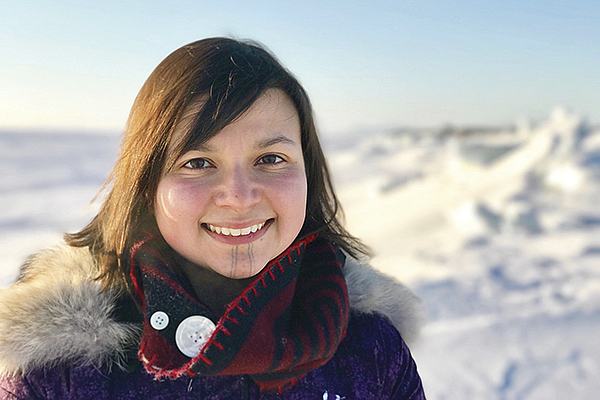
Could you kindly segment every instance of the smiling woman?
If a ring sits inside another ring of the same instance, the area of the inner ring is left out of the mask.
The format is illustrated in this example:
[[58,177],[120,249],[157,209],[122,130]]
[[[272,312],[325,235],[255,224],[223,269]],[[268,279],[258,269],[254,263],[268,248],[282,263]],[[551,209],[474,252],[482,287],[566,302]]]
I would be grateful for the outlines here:
[[109,193],[93,222],[79,232],[66,236],[66,243],[36,255],[23,267],[20,280],[0,295],[0,398],[177,398],[319,399],[330,393],[346,399],[424,399],[420,378],[405,341],[416,337],[421,304],[407,288],[357,261],[368,253],[364,246],[344,229],[339,219],[340,211],[314,125],[309,99],[297,80],[261,45],[216,37],[186,45],[168,56],[152,73],[136,98],[122,143],[121,154],[108,181]]

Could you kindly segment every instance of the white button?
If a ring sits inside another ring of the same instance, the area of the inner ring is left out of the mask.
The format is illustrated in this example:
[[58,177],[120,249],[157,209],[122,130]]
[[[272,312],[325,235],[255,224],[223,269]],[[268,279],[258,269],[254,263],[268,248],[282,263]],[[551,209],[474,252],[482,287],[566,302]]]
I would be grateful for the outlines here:
[[159,331],[164,329],[168,326],[169,322],[169,318],[167,314],[166,313],[161,311],[157,311],[151,316],[150,323],[153,328]]
[[197,357],[201,349],[208,340],[216,327],[214,323],[209,319],[205,317],[196,315],[187,318],[178,326],[175,337],[176,343],[180,351],[185,355],[191,358]]

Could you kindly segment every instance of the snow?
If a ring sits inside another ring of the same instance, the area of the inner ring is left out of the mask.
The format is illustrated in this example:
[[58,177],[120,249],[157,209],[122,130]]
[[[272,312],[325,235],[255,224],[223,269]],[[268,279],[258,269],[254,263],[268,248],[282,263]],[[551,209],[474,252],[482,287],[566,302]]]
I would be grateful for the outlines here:
[[[494,129],[408,129],[392,131],[362,131],[322,138],[349,229],[374,249],[373,266],[412,286],[428,307],[428,321],[420,341],[411,347],[429,399],[595,399],[600,389],[600,343],[596,340],[600,327],[600,128],[589,126],[584,118],[557,108],[544,123],[519,122],[516,128]],[[19,266],[29,254],[60,240],[61,233],[81,229],[98,210],[98,201],[90,203],[101,187],[116,157],[119,139],[115,134],[0,133],[0,256],[3,262],[0,272],[0,286],[6,286],[16,278]]]
[[34,252],[59,242],[63,233],[76,231],[88,223],[98,210],[98,204],[92,202],[109,173],[116,158],[120,138],[114,134],[92,134],[78,135],[71,133],[20,133],[1,132],[0,137],[0,257],[2,264],[0,271],[0,287],[7,286],[15,279],[20,265]]
[[557,108],[543,124],[519,124],[518,129],[468,131],[453,129],[414,133],[405,131],[367,132],[362,136],[349,136],[340,147],[333,141],[325,141],[338,193],[343,204],[349,229],[368,243],[374,251],[373,265],[410,285],[426,303],[429,319],[419,343],[412,347],[429,399],[596,399],[600,390],[600,345],[597,340],[600,327],[600,128],[588,126],[583,118]]

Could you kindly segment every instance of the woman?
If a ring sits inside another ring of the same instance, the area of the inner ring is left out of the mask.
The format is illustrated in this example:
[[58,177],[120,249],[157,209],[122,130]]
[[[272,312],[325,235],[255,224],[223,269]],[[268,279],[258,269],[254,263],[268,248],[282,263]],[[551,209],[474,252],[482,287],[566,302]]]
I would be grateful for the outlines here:
[[339,208],[313,122],[309,99],[300,84],[261,46],[229,39],[215,38],[194,42],[175,51],[155,69],[137,96],[128,121],[120,156],[109,179],[110,190],[96,218],[80,232],[66,236],[66,243],[32,257],[23,268],[18,282],[0,294],[0,398],[174,398],[393,399],[424,398],[421,382],[405,342],[416,335],[420,304],[408,289],[356,261],[368,253],[364,246],[344,229],[338,220]]

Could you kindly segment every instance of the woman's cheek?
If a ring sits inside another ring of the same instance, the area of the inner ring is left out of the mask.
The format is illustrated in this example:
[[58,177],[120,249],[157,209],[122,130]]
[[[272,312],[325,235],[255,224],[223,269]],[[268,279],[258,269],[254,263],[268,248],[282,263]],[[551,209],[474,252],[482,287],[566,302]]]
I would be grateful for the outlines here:
[[157,195],[157,206],[161,209],[164,216],[173,221],[191,218],[203,208],[203,200],[206,201],[206,194],[208,189],[203,185],[195,181],[187,179],[169,179],[160,183]]
[[289,193],[296,198],[306,191],[307,183],[303,165],[295,165],[294,166],[273,175],[267,175],[265,182],[265,186],[269,186],[271,189],[275,189],[283,193]]
[[300,230],[304,222],[306,210],[307,196],[307,184],[306,177],[303,166],[301,167],[292,169],[283,174],[272,181],[270,187],[273,201],[279,215],[284,218],[283,222],[287,228],[296,231],[294,237]]

